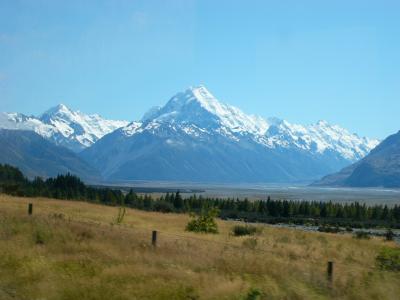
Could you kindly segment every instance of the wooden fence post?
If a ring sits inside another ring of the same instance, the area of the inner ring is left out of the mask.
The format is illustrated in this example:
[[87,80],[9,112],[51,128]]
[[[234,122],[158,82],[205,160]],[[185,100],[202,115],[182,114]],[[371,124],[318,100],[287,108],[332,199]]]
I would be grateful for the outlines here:
[[33,205],[34,204],[30,203],[28,205],[28,214],[31,215],[32,215],[33,211]]
[[327,268],[327,276],[329,283],[332,283],[333,281],[333,267],[334,269],[333,263],[332,261],[328,261]]
[[157,246],[157,231],[152,231],[152,246],[155,247]]

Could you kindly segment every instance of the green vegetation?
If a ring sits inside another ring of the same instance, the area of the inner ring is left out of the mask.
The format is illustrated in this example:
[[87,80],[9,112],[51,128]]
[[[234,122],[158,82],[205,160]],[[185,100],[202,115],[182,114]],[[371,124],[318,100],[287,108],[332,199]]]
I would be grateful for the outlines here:
[[395,233],[390,229],[388,229],[385,235],[387,241],[393,241],[395,236]]
[[400,249],[398,248],[392,248],[384,247],[380,252],[376,259],[378,264],[381,269],[391,271],[395,271],[399,272],[400,270]]
[[116,224],[118,225],[122,223],[126,212],[126,208],[124,207],[119,207],[118,214],[116,218],[115,223]]
[[257,227],[255,226],[249,225],[245,224],[247,225],[235,225],[232,230],[233,235],[236,236],[253,235],[259,231]]
[[214,233],[214,234],[218,233],[218,227],[216,222],[215,219],[218,214],[218,210],[214,208],[210,209],[203,209],[199,215],[196,215],[192,214],[192,220],[189,221],[186,227],[186,230],[189,231],[201,233]]
[[259,289],[255,288],[251,288],[245,297],[241,298],[244,300],[257,300],[261,299],[262,293]]
[[35,197],[43,197],[70,200],[83,200],[111,205],[123,204],[124,195],[121,191],[107,188],[95,188],[86,186],[78,177],[68,174],[64,175],[60,175],[55,178],[49,178],[45,180],[37,176],[34,180],[30,181],[23,176],[19,169],[6,165],[0,165],[0,192],[14,196]]
[[269,197],[265,200],[250,201],[246,199],[242,200],[229,198],[209,198],[193,195],[183,198],[179,192],[167,194],[157,198],[147,195],[139,195],[132,190],[125,194],[120,189],[96,188],[87,186],[78,178],[69,174],[47,179],[36,178],[32,181],[27,180],[18,169],[5,165],[0,165],[0,191],[10,195],[30,197],[45,197],[70,200],[81,200],[115,206],[122,205],[147,211],[155,211],[168,213],[173,212],[195,212],[200,213],[203,209],[218,208],[220,218],[272,224],[279,223],[290,223],[300,225],[308,225],[321,226],[322,229],[330,227],[367,228],[379,227],[400,228],[400,204],[392,207],[380,205],[368,206],[357,202],[351,203],[338,203],[328,202],[273,200]]

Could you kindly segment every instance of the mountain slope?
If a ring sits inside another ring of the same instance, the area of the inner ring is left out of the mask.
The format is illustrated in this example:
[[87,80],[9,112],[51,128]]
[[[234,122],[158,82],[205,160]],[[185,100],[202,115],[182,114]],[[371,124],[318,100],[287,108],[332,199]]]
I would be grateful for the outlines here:
[[91,147],[82,152],[82,156],[102,171],[104,176],[110,180],[166,180],[224,182],[271,182],[309,180],[336,170],[364,156],[377,142],[351,134],[337,126],[332,126],[322,121],[310,126],[293,125],[285,121],[274,118],[265,120],[259,117],[247,115],[237,108],[220,103],[204,86],[189,89],[172,97],[165,106],[152,109],[142,118],[142,122],[134,122],[105,136]]
[[329,175],[314,184],[320,186],[338,186],[361,187],[400,187],[400,130],[399,132],[388,137],[374,149],[364,158],[360,161],[344,169],[337,173]]
[[74,111],[61,104],[47,111],[39,117],[30,116],[26,116],[22,114],[14,113],[0,113],[0,128],[9,129],[15,129],[30,130],[34,131],[43,137],[59,145],[64,146],[76,152],[78,152],[95,143],[98,139],[120,127],[126,126],[129,122],[123,121],[106,120],[97,115],[87,115],[78,111]]
[[55,176],[59,174],[71,173],[77,175],[82,178],[90,181],[97,180],[101,177],[97,170],[92,167],[86,162],[81,159],[73,152],[63,147],[58,146],[48,141],[33,131],[0,129],[0,163],[6,163],[20,168],[23,173],[32,178],[36,176],[47,177]]

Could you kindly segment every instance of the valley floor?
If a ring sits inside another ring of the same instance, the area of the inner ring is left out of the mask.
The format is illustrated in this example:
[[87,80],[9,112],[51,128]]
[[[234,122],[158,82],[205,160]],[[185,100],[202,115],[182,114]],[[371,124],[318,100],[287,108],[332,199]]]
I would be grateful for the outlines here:
[[[0,299],[190,299],[397,299],[400,294],[400,273],[382,271],[377,268],[375,258],[382,247],[397,247],[395,243],[376,238],[368,240],[357,240],[348,235],[340,235],[312,232],[301,232],[297,230],[260,225],[262,232],[255,236],[235,237],[231,235],[231,228],[238,222],[218,221],[220,233],[215,235],[195,234],[184,231],[190,216],[181,214],[164,214],[128,209],[121,225],[115,224],[119,208],[74,201],[20,198],[0,195]],[[326,269],[328,261],[334,261],[334,275],[332,284],[327,280]],[[151,236],[153,229],[158,231],[157,248],[151,246]],[[27,211],[28,203],[33,203],[33,216],[28,216]]]

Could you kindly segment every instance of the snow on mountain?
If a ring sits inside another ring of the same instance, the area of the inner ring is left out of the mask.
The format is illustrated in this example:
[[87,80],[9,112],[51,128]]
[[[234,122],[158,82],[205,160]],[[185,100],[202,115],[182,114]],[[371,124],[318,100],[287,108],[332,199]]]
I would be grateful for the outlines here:
[[372,149],[379,144],[378,140],[371,139],[363,137],[362,138],[355,134],[351,134],[345,129],[337,125],[331,125],[325,121],[320,121],[314,124],[306,126],[295,124],[291,124],[283,120],[272,125],[268,128],[266,135],[259,140],[269,147],[297,147],[315,153],[323,153],[327,151],[332,151],[338,153],[344,158],[350,161],[355,161],[365,156]]
[[190,88],[172,97],[164,106],[153,108],[143,116],[140,122],[133,122],[105,136],[92,146],[82,151],[81,156],[101,171],[106,180],[151,180],[213,182],[301,182],[313,180],[338,170],[368,153],[378,141],[361,138],[336,125],[331,125],[323,121],[307,126],[293,124],[277,118],[263,118],[246,114],[237,108],[220,102],[203,86]]
[[161,180],[229,182],[288,182],[313,180],[334,172],[364,157],[377,145],[379,141],[358,136],[337,125],[332,125],[323,120],[311,125],[293,124],[278,118],[265,118],[246,114],[238,108],[225,104],[212,95],[204,86],[190,88],[173,96],[164,106],[151,108],[139,122],[131,122],[106,120],[97,115],[88,115],[70,109],[62,104],[50,109],[39,117],[27,116],[20,114],[0,114],[0,128],[32,130],[52,141],[80,153],[80,156],[101,171],[104,178],[110,180]]
[[129,123],[125,121],[117,121],[104,119],[97,114],[89,115],[84,114],[79,111],[73,111],[61,103],[60,105],[50,109],[40,116],[40,120],[45,123],[54,126],[60,134],[64,137],[77,142],[78,148],[84,148],[90,146],[102,137],[118,128],[126,126]]
[[378,144],[378,140],[363,138],[351,133],[337,125],[331,125],[324,120],[308,126],[295,124],[276,118],[264,119],[258,116],[248,115],[237,108],[223,103],[218,100],[203,86],[189,88],[185,92],[179,93],[172,97],[164,107],[158,107],[151,109],[142,119],[143,125],[136,123],[123,131],[128,135],[132,135],[137,132],[156,127],[160,124],[170,124],[181,127],[188,134],[202,135],[212,132],[221,134],[238,141],[245,138],[250,138],[254,141],[269,148],[295,148],[322,154],[328,151],[333,151],[351,162],[355,161],[363,157]]
[[147,121],[152,119],[158,114],[162,107],[160,106],[155,106],[151,108],[143,115],[143,116],[141,120],[143,122]]
[[55,132],[55,128],[53,126],[44,123],[37,118],[32,116],[27,116],[23,114],[17,113],[8,113],[0,112],[0,128],[5,129],[31,130],[46,138],[50,138]]
[[127,136],[131,136],[140,131],[143,132],[144,129],[142,127],[141,129],[142,123],[138,122],[131,122],[126,126],[121,129],[124,133]]
[[121,127],[127,126],[128,122],[111,120],[104,119],[97,114],[87,115],[78,111],[74,111],[62,104],[60,104],[47,111],[39,117],[29,116],[17,113],[0,113],[0,128],[11,129],[32,130],[44,137],[51,140],[59,145],[65,146],[76,152],[90,146],[103,136]]
[[163,107],[146,114],[147,116],[145,120],[159,122],[181,123],[194,124],[203,128],[214,128],[225,127],[234,132],[243,132],[255,134],[264,134],[269,124],[265,120],[259,117],[245,114],[239,109],[233,106],[227,105],[219,101],[203,86],[188,88],[185,92],[177,94]]
[[358,187],[375,187],[396,188],[400,188],[400,131],[395,134],[391,135],[384,140],[366,156],[362,159],[351,165],[344,168],[338,172],[328,175],[312,184],[316,186],[335,186]]

